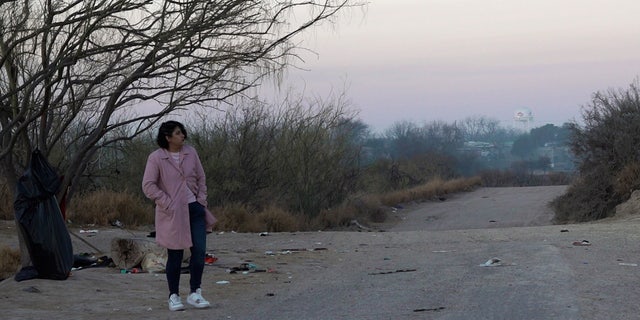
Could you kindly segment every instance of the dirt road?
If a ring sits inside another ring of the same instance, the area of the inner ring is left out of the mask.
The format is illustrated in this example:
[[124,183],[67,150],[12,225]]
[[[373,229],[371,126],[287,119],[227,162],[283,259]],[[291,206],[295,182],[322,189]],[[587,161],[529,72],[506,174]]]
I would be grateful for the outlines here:
[[500,188],[482,188],[473,192],[454,194],[439,202],[432,202],[411,206],[405,210],[395,211],[400,222],[388,230],[395,231],[448,230],[464,229],[495,228],[552,225],[553,211],[548,206],[549,201],[565,191],[566,186],[545,186],[543,187]]
[[[166,284],[163,274],[121,274],[116,270],[105,268],[78,270],[66,281],[35,280],[16,282],[10,279],[0,283],[0,305],[3,319],[74,319],[98,317],[108,319],[459,319],[638,319],[640,295],[639,219],[632,217],[604,222],[574,225],[550,225],[545,204],[561,190],[540,188],[485,188],[466,194],[461,194],[441,202],[425,203],[395,212],[402,221],[385,232],[318,232],[282,233],[265,235],[228,233],[209,235],[208,245],[220,260],[205,270],[203,291],[214,305],[212,309],[169,312],[166,306]],[[101,248],[107,248],[109,238],[131,236],[127,230],[104,229],[94,238],[87,238]],[[245,274],[226,271],[243,263],[249,263],[256,267]],[[3,225],[0,242],[11,242],[9,225]],[[573,241],[589,240],[589,246],[574,246]],[[74,244],[77,253],[87,249],[77,240]],[[186,292],[188,275],[183,275],[181,286]],[[494,257],[499,263],[487,264]]]

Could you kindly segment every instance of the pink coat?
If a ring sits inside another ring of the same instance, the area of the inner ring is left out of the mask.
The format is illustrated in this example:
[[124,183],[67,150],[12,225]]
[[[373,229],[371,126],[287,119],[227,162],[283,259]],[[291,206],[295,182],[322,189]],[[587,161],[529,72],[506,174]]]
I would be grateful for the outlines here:
[[[197,201],[207,208],[207,190],[204,171],[196,150],[192,146],[184,145],[180,152],[181,164],[177,164],[166,149],[160,148],[151,153],[148,157],[142,183],[142,190],[147,197],[155,202],[155,219],[156,241],[160,246],[170,249],[186,249],[192,247],[192,242],[190,230],[188,201],[182,189],[186,185],[195,193]],[[205,208],[206,216],[207,231],[211,231],[216,219],[209,210]]]

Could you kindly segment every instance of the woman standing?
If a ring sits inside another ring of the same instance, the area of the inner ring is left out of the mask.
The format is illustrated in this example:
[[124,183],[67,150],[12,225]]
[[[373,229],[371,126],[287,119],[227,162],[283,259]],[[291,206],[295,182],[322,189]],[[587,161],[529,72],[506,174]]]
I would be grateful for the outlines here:
[[161,124],[156,141],[160,148],[151,153],[148,157],[142,183],[142,190],[147,197],[155,202],[155,218],[156,242],[169,251],[166,266],[166,274],[169,290],[168,304],[170,311],[185,310],[179,292],[179,286],[184,249],[191,248],[190,264],[190,293],[187,299],[187,303],[197,308],[208,308],[211,304],[202,297],[201,285],[206,251],[206,232],[212,229],[215,219],[207,207],[207,191],[205,174],[197,152],[193,147],[185,144],[187,133],[183,125],[176,121],[168,121]]

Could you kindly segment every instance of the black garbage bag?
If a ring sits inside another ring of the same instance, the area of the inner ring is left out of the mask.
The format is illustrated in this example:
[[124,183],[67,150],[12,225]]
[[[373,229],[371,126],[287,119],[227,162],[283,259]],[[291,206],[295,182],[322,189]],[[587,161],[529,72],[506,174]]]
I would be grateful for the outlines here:
[[[32,152],[30,165],[20,178],[17,184],[14,209],[19,228],[18,232],[21,232],[25,241],[38,278],[62,280],[67,279],[73,265],[74,258],[71,240],[55,195],[61,185],[59,177],[38,149]],[[37,276],[30,270],[31,279]],[[19,277],[26,280],[24,274]]]

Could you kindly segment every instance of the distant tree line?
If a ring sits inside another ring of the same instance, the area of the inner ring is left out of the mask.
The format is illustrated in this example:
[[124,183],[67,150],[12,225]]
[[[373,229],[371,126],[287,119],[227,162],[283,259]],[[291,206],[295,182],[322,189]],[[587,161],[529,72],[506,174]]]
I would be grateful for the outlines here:
[[[488,172],[505,176],[514,169],[512,162],[519,159],[512,155],[511,145],[523,136],[535,136],[539,144],[529,146],[533,149],[544,143],[558,143],[557,135],[537,134],[551,130],[561,131],[553,125],[525,133],[499,126],[499,121],[477,116],[450,123],[436,121],[419,124],[403,121],[394,124],[382,134],[372,133],[351,109],[345,96],[332,97],[325,100],[290,96],[276,106],[249,100],[238,101],[233,108],[214,114],[203,111],[190,117],[185,121],[189,135],[189,142],[198,149],[207,174],[210,203],[216,205],[242,204],[259,210],[268,206],[275,206],[312,217],[322,211],[339,205],[350,197],[359,194],[388,192],[424,184],[434,178],[449,179],[479,175]],[[101,149],[87,166],[77,189],[87,192],[102,188],[132,192],[140,195],[140,182],[147,155],[155,148],[154,131]],[[480,154],[484,149],[464,148],[468,141],[483,141],[483,145],[490,145],[490,154]],[[532,170],[526,169],[517,185],[533,184]],[[515,178],[500,183],[514,185]],[[500,174],[489,170],[504,170]]]
[[[482,117],[475,117],[452,123],[437,121],[420,124],[404,121],[394,124],[382,134],[374,133],[351,112],[344,101],[291,101],[279,107],[248,104],[214,119],[203,115],[198,123],[191,123],[193,134],[191,140],[202,152],[210,181],[212,202],[221,205],[239,202],[258,207],[274,203],[310,216],[338,204],[354,194],[383,192],[416,186],[436,177],[446,179],[463,176],[481,175],[486,186],[554,184],[569,184],[568,191],[552,202],[558,223],[588,221],[613,216],[617,205],[627,200],[633,191],[640,188],[640,98],[640,86],[636,80],[629,88],[595,93],[590,104],[583,107],[583,121],[567,123],[559,126],[548,124],[523,132],[499,126],[496,121]],[[122,143],[118,152],[102,149],[85,178],[88,188],[111,187],[138,190],[144,159],[153,146],[151,136]],[[560,161],[572,164],[567,168],[558,168]],[[567,153],[563,159],[558,155],[560,151]]]

